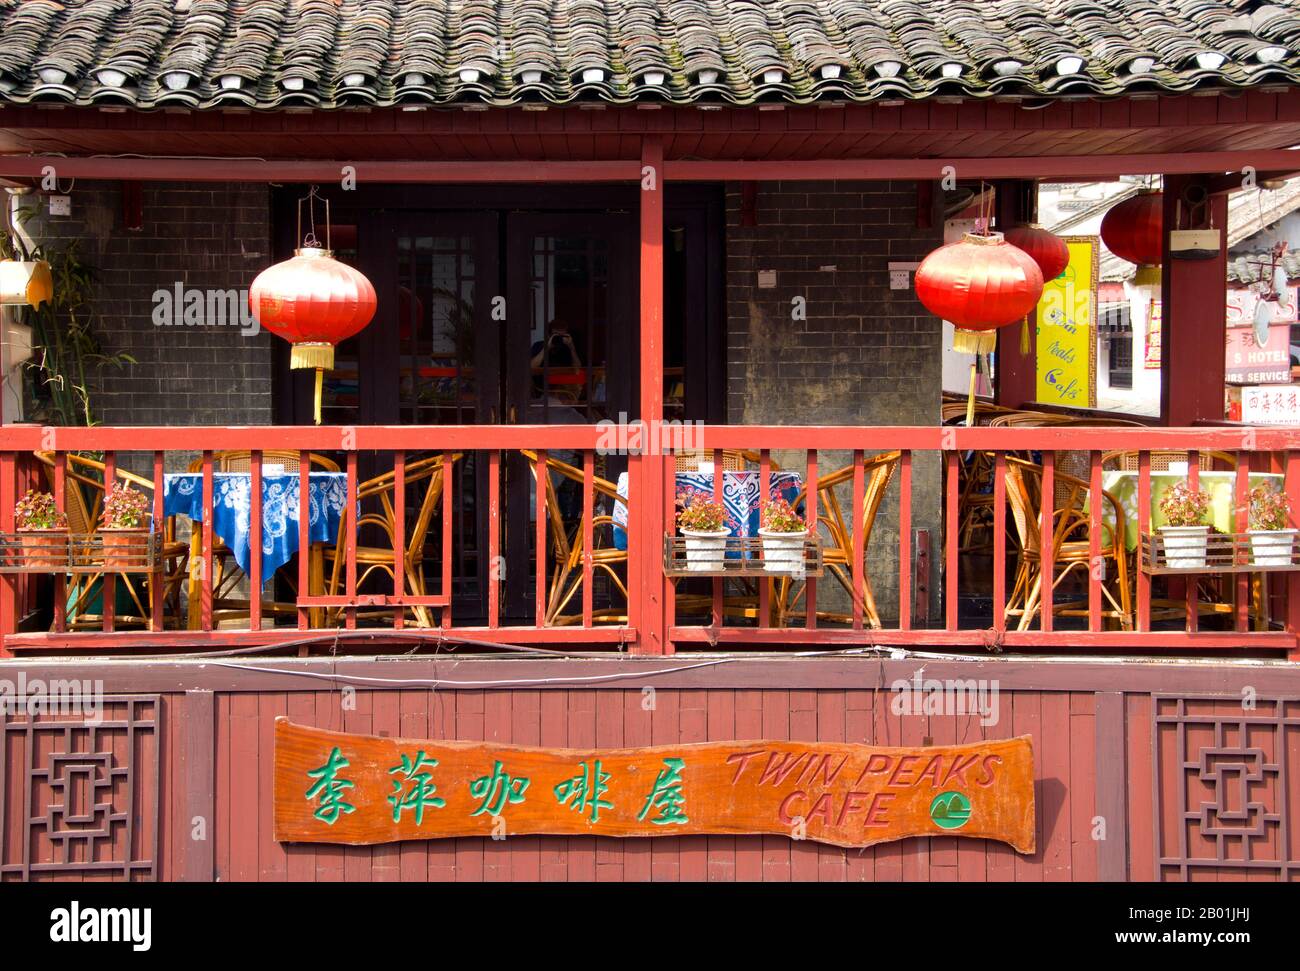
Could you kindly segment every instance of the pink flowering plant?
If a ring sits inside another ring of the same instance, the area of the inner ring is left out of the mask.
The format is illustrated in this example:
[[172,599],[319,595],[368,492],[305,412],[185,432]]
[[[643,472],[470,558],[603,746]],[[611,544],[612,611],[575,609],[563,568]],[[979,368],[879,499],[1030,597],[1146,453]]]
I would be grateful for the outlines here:
[[1270,487],[1260,486],[1250,491],[1248,508],[1250,528],[1255,530],[1276,531],[1288,528],[1290,509],[1289,500],[1285,493]]
[[791,533],[804,532],[808,529],[807,522],[799,515],[785,498],[778,498],[764,505],[761,512],[761,528],[770,532],[778,532]]
[[146,526],[149,513],[150,501],[144,494],[128,487],[120,487],[112,490],[105,499],[101,516],[101,524],[104,529],[138,529]]
[[1159,501],[1160,508],[1166,519],[1167,525],[1175,527],[1206,526],[1205,518],[1209,510],[1210,500],[1209,494],[1192,489],[1187,483],[1181,482],[1168,489]]
[[678,514],[677,521],[679,528],[698,532],[718,532],[725,529],[726,512],[722,503],[696,497]]
[[17,530],[50,530],[63,529],[67,527],[66,515],[58,509],[54,496],[47,492],[38,492],[30,489],[15,505],[15,522]]

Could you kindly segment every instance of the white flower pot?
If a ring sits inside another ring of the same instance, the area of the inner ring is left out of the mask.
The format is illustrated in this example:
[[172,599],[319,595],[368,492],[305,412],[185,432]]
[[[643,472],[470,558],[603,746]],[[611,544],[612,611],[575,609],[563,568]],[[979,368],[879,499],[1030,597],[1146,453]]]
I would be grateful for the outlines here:
[[721,572],[724,567],[726,548],[726,540],[731,531],[725,528],[717,531],[700,531],[682,528],[682,533],[685,539],[687,570],[693,572]]
[[765,572],[787,574],[803,572],[803,548],[808,535],[807,530],[796,532],[783,532],[760,529],[759,533],[762,538],[764,565]]
[[1296,535],[1300,530],[1294,529],[1284,529],[1280,530],[1247,530],[1251,543],[1253,564],[1263,566],[1287,566],[1291,564]]
[[1206,564],[1206,556],[1209,526],[1163,526],[1159,528],[1163,543],[1166,566],[1173,569],[1191,569],[1204,568]]

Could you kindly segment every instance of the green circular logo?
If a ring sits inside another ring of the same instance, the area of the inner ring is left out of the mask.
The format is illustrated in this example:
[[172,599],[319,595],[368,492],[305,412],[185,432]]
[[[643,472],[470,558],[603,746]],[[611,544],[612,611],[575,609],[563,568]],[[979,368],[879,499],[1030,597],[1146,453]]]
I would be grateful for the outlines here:
[[971,812],[970,800],[963,794],[955,791],[946,791],[936,796],[930,806],[930,818],[938,826],[944,829],[956,829],[965,825],[969,820]]

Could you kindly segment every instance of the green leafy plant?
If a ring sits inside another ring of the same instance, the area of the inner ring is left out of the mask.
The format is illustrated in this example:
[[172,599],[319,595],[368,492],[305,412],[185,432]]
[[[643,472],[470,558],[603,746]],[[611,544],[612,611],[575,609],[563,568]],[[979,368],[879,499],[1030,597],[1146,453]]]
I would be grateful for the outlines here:
[[63,529],[67,527],[67,516],[57,508],[55,497],[51,493],[29,490],[15,505],[15,521],[17,530],[48,530]]
[[149,515],[150,501],[144,494],[129,487],[113,488],[105,499],[101,516],[101,524],[104,529],[138,529],[144,526]]
[[1261,486],[1251,490],[1249,497],[1249,516],[1250,528],[1257,530],[1276,531],[1288,528],[1290,509],[1289,499],[1285,493],[1270,487]]
[[1180,482],[1167,490],[1160,500],[1160,508],[1169,526],[1184,527],[1207,525],[1205,518],[1209,510],[1210,500],[1209,494],[1192,489],[1186,482]]
[[772,532],[781,532],[794,533],[807,531],[808,526],[804,519],[797,513],[786,499],[778,498],[762,506],[760,522],[762,529]]
[[[16,230],[11,233],[0,233],[0,257],[23,261],[44,260],[50,264],[54,287],[53,299],[36,308],[22,307],[17,317],[32,329],[33,357],[27,364],[27,375],[31,377],[29,419],[49,424],[90,426],[96,423],[87,380],[101,369],[139,363],[127,353],[105,353],[94,329],[95,270],[82,261],[78,241],[54,248],[24,242],[24,235]],[[35,207],[18,210],[17,225],[22,226],[38,212]]]
[[725,529],[726,511],[722,504],[711,500],[696,498],[678,514],[677,523],[680,529],[702,532],[715,532]]

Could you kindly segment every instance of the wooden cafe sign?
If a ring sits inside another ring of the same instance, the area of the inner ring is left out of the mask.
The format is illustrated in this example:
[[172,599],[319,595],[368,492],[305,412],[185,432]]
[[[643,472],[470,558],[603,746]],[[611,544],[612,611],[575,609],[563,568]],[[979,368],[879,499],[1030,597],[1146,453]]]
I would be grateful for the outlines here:
[[902,748],[830,743],[773,741],[712,742],[626,749],[562,750],[459,741],[398,739],[339,733],[296,725],[281,716],[275,724],[275,837],[278,841],[359,844],[464,836],[553,835],[653,836],[699,834],[772,834],[848,847],[861,847],[913,836],[967,836],[1003,841],[1025,855],[1035,851],[1034,773],[1031,739],[1022,737],[963,745]]

